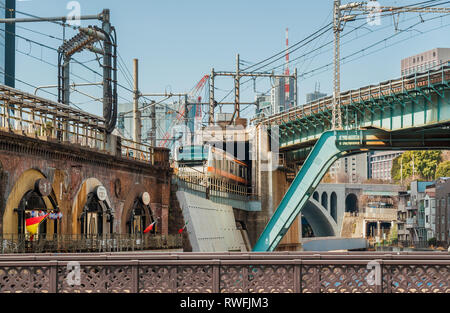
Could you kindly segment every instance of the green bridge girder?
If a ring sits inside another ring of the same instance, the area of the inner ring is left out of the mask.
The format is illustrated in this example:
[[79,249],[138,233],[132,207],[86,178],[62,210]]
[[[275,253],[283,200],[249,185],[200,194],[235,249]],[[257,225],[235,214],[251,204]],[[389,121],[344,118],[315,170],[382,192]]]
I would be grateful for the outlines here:
[[[387,131],[393,131],[445,123],[450,121],[450,67],[443,67],[441,69],[396,80],[390,81],[345,92],[341,96],[343,125],[346,130],[375,128]],[[325,131],[331,130],[332,97],[327,97],[301,107],[271,117],[261,122],[271,129],[278,128],[280,152],[287,152],[287,160],[304,159],[314,144]]]
[[305,160],[299,172],[254,247],[254,252],[274,251],[331,165],[340,157],[375,150],[450,149],[450,67],[443,67],[442,69],[379,84],[344,93],[341,96],[342,111],[345,130],[331,130],[331,97],[314,102],[310,105],[271,117],[261,122],[271,128],[278,127],[280,151],[286,153],[287,161]]

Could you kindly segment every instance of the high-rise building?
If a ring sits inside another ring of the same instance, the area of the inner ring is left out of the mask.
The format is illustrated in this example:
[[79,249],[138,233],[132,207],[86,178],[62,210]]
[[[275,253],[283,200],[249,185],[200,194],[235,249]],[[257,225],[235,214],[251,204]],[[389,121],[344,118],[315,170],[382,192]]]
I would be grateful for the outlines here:
[[271,95],[260,94],[262,95],[257,95],[256,100],[256,113],[258,117],[267,117],[271,115],[272,115],[272,100]]
[[316,91],[313,93],[308,93],[306,96],[306,103],[309,103],[322,98],[327,96],[327,94],[325,93],[321,93],[320,91]]
[[450,65],[450,48],[436,48],[416,55],[406,58],[401,61],[401,75],[404,76],[427,71],[431,69],[439,67],[443,65]]
[[289,79],[289,97],[287,100],[286,93],[286,79],[288,79],[284,77],[280,77],[275,79],[275,84],[272,89],[271,94],[272,114],[276,114],[287,110],[297,105],[295,102],[295,79],[291,77]]
[[[0,26],[0,84],[7,85],[11,87],[15,87],[15,23],[2,23]],[[0,18],[15,18],[16,0],[0,0]]]

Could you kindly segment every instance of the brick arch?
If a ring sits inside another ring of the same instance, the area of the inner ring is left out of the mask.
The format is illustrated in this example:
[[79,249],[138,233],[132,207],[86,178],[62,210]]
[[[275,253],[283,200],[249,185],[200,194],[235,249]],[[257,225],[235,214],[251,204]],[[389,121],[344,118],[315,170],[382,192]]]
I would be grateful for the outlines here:
[[150,215],[152,213],[153,217],[156,218],[156,213],[154,209],[151,204],[153,201],[151,192],[143,184],[137,184],[132,186],[128,192],[126,197],[124,203],[120,224],[120,230],[122,234],[127,234],[127,224],[126,224],[131,213],[132,208],[135,200],[144,192],[148,192],[150,195],[150,205],[151,213],[146,207],[146,214],[147,218],[145,223],[148,224]]
[[110,198],[111,193],[107,186],[97,179],[92,177],[84,180],[76,194],[76,195],[73,201],[72,210],[72,223],[71,228],[69,225],[69,229],[72,229],[71,234],[81,234],[81,225],[79,219],[83,211],[84,207],[86,203],[88,194],[92,192],[99,186],[104,186],[107,191],[107,195],[106,202],[111,208],[114,213],[114,208],[111,203]]
[[[17,234],[17,225],[18,221],[17,214],[15,214],[14,209],[18,208],[19,204],[23,197],[26,193],[34,188],[35,184],[38,179],[47,179],[47,177],[40,171],[36,169],[28,169],[21,174],[14,183],[6,201],[5,211],[2,217],[2,223],[3,227],[2,232],[4,234]],[[54,207],[50,201],[46,196],[43,199],[47,207]],[[52,184],[52,191],[51,196],[55,201],[58,205],[58,200],[55,196]]]

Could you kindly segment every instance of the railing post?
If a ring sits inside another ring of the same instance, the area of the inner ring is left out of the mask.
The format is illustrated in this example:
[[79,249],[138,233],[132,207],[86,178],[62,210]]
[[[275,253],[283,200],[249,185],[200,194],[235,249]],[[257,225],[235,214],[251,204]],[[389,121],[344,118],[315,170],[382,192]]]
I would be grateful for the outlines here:
[[294,278],[293,282],[294,284],[293,289],[294,293],[301,293],[302,291],[302,273],[301,269],[302,265],[302,260],[300,259],[295,259],[294,262]]
[[49,283],[50,285],[49,292],[54,294],[58,292],[58,261],[51,261],[49,262],[50,272]]
[[384,284],[383,279],[383,260],[379,259],[376,259],[375,262],[377,262],[379,265],[379,272],[377,273],[376,274],[380,275],[377,277],[375,277],[376,285],[376,292],[379,293],[383,293],[384,290],[383,285]]
[[133,260],[132,263],[132,293],[139,293],[139,261],[137,260]]
[[220,260],[216,259],[214,259],[213,261],[212,259],[213,269],[213,274],[212,285],[213,283],[212,292],[215,293],[220,293]]

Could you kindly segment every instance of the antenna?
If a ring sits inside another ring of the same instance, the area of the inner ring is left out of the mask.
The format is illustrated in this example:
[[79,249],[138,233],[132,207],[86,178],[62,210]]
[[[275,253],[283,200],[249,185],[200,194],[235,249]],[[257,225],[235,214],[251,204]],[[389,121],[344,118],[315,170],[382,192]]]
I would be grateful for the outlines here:
[[[289,108],[291,107],[290,98],[290,79],[289,77],[285,77],[285,108]],[[289,43],[288,28],[286,28],[286,64],[285,75],[290,75],[289,62]]]

